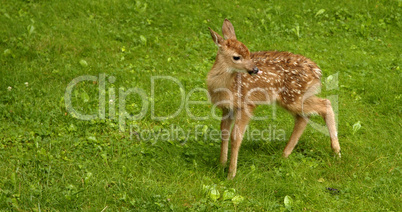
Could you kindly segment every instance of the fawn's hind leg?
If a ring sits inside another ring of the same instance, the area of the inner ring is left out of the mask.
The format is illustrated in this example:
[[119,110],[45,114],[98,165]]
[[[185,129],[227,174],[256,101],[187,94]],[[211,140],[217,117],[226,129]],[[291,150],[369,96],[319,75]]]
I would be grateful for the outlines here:
[[335,116],[332,108],[331,103],[328,99],[322,99],[314,96],[307,99],[303,102],[303,107],[301,113],[304,114],[308,115],[312,114],[317,113],[321,116],[322,116],[326,123],[327,127],[328,128],[331,141],[331,146],[334,152],[340,156],[340,147],[337,135],[337,133],[335,121]]
[[308,121],[308,117],[304,117],[300,115],[296,115],[295,119],[295,123],[293,131],[291,136],[283,152],[283,157],[285,157],[285,158],[289,156],[298,142],[298,141],[304,130],[307,125]]

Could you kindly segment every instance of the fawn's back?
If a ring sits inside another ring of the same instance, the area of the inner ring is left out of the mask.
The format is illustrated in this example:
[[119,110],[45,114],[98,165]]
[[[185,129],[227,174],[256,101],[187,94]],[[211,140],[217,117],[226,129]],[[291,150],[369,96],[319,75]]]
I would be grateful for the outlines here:
[[[219,51],[216,61],[208,76],[207,82],[211,97],[213,103],[220,107],[227,108],[240,108],[246,105],[269,104],[275,101],[287,109],[291,111],[293,107],[299,107],[304,98],[308,97],[315,94],[320,86],[321,71],[317,65],[309,59],[303,56],[294,54],[288,52],[268,51],[256,52],[250,53],[246,47],[239,41],[234,40],[229,43],[239,43],[236,45],[228,45]],[[241,65],[259,68],[257,73],[240,71],[239,65]],[[237,61],[233,62],[233,57],[241,57],[243,61]],[[227,55],[233,55],[228,57]]]
[[276,101],[286,108],[299,105],[308,92],[315,93],[320,85],[321,71],[316,64],[306,57],[286,52],[269,51],[267,52],[259,52],[251,53],[251,59],[259,69],[258,75],[252,76],[254,75],[241,74],[242,83],[234,83],[235,90],[239,85],[242,91],[242,95],[248,95],[251,102],[265,101],[268,96],[270,101]]

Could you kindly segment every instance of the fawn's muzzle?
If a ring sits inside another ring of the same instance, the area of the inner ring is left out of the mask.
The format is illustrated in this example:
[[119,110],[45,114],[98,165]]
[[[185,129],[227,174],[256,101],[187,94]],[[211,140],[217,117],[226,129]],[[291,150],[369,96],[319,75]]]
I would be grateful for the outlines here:
[[258,74],[259,70],[257,67],[254,67],[253,70],[247,72],[251,75],[256,74]]

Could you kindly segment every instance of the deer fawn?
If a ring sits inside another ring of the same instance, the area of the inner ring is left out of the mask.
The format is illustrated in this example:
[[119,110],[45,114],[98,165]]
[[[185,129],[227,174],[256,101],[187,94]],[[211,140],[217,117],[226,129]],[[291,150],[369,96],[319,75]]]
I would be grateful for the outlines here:
[[340,156],[340,146],[338,140],[333,109],[329,100],[319,98],[315,96],[321,85],[321,70],[314,62],[303,56],[285,52],[269,51],[255,52],[251,53],[245,45],[236,39],[234,28],[230,21],[225,19],[222,28],[224,38],[209,28],[213,41],[219,47],[215,62],[207,77],[208,92],[212,103],[222,110],[221,133],[222,140],[221,147],[220,164],[225,165],[227,161],[228,151],[228,141],[231,140],[231,156],[228,175],[229,180],[236,176],[238,154],[244,133],[254,110],[258,104],[268,104],[276,102],[295,116],[295,123],[293,132],[283,152],[285,158],[290,155],[307,125],[310,115],[317,114],[323,117],[328,128],[333,151]]

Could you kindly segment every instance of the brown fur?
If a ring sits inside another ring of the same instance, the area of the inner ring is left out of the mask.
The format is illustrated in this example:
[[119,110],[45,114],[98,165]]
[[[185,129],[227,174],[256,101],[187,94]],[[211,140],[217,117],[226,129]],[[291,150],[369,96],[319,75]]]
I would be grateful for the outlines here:
[[[320,114],[326,122],[331,138],[331,145],[335,153],[340,154],[340,148],[336,131],[334,114],[329,100],[319,98],[315,96],[320,87],[321,70],[314,62],[304,56],[293,54],[288,52],[266,51],[250,53],[246,46],[236,39],[233,26],[226,18],[222,28],[224,38],[210,29],[211,35],[214,41],[219,48],[215,62],[207,78],[208,90],[213,104],[222,109],[223,113],[221,125],[222,136],[221,155],[220,160],[223,166],[227,162],[228,146],[229,137],[231,141],[231,158],[229,168],[228,178],[233,178],[236,174],[238,152],[240,147],[244,132],[256,106],[260,104],[268,104],[276,102],[295,116],[295,124],[293,132],[283,153],[283,157],[288,157],[297,143],[307,124],[309,116],[313,114]],[[247,73],[258,68],[260,72],[256,75],[251,75]]]

